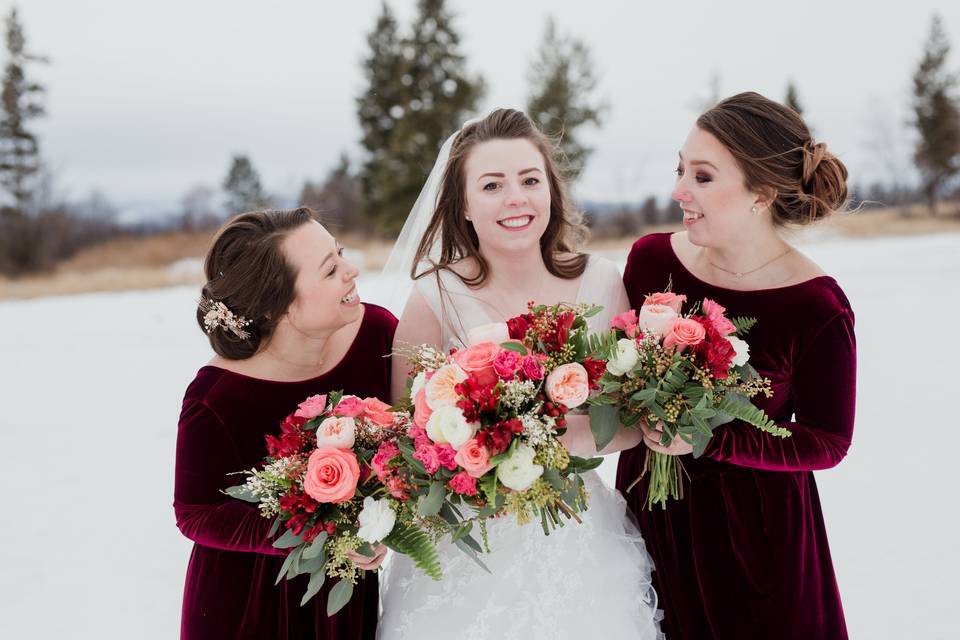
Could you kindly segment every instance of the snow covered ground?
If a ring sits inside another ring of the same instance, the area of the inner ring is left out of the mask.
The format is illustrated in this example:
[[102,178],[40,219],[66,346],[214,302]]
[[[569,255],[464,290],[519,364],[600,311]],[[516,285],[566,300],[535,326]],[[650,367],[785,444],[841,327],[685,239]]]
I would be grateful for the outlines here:
[[[0,304],[0,479],[5,488],[0,517],[0,638],[171,638],[177,636],[182,583],[191,544],[175,528],[171,506],[176,425],[183,389],[210,354],[206,340],[194,321],[194,288],[83,295]],[[803,249],[839,280],[856,310],[860,361],[857,428],[849,456],[838,468],[817,474],[837,573],[852,638],[957,638],[954,605],[960,589],[960,508],[955,497],[960,420],[948,407],[958,383],[948,378],[960,355],[953,332],[960,314],[960,234],[923,237],[828,241],[807,245]],[[372,275],[361,278],[360,292],[367,300],[381,300],[389,285]],[[610,480],[616,461],[608,459],[601,471]]]

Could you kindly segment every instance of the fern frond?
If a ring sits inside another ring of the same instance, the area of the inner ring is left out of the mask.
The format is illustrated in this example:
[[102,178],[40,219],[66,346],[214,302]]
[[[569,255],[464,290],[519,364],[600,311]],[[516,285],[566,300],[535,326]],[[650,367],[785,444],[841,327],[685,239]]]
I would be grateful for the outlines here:
[[391,532],[382,542],[392,550],[410,557],[416,566],[433,579],[440,580],[442,576],[442,571],[436,546],[427,534],[418,527],[405,525],[398,523]]

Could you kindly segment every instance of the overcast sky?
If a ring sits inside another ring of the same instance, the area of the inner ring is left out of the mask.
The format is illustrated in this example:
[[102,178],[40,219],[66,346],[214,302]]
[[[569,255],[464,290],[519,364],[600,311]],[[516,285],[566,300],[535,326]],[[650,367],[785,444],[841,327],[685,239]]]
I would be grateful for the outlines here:
[[[329,1],[167,0],[21,0],[18,5],[31,50],[49,56],[53,64],[32,71],[48,88],[48,117],[37,126],[45,156],[55,170],[59,190],[77,200],[98,189],[130,215],[177,209],[184,193],[197,184],[219,189],[232,153],[249,153],[269,192],[294,199],[305,178],[322,179],[343,150],[356,160],[362,158],[354,99],[364,88],[361,65],[380,0]],[[695,103],[711,94],[711,77],[719,76],[721,96],[751,89],[782,100],[789,79],[794,81],[814,132],[848,163],[854,183],[909,175],[910,135],[904,129],[913,73],[935,11],[942,15],[950,41],[960,45],[960,2],[846,0],[682,2],[517,0],[451,1],[470,71],[482,73],[489,87],[481,108],[525,105],[527,74],[549,11],[562,29],[588,42],[601,80],[599,92],[610,106],[603,128],[583,132],[595,152],[576,192],[579,197],[607,201],[639,200],[649,194],[665,197],[671,189],[677,152],[697,114]],[[389,1],[404,29],[415,15],[416,0]],[[953,70],[960,70],[960,50],[949,59]],[[5,15],[14,3],[0,0]]]

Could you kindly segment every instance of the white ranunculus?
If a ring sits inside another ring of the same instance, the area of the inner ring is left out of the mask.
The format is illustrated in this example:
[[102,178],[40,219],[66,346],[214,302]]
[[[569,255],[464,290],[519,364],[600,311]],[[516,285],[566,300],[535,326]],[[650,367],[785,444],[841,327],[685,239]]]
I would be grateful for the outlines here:
[[639,358],[639,352],[637,348],[635,340],[628,338],[618,340],[615,350],[608,361],[606,366],[606,370],[613,375],[620,376],[632,371]]
[[355,443],[355,434],[356,430],[354,418],[346,416],[330,416],[322,421],[317,429],[316,436],[317,444],[317,448],[331,447],[339,449],[352,449]]
[[497,468],[498,478],[503,485],[515,491],[523,491],[530,487],[535,480],[541,476],[544,470],[542,466],[532,463],[536,453],[533,448],[521,443],[508,458],[500,463]]
[[375,500],[369,496],[364,499],[362,511],[358,514],[359,528],[357,534],[360,539],[370,543],[377,543],[387,537],[394,527],[396,520],[396,515],[387,499]]
[[468,422],[459,408],[455,406],[443,406],[434,410],[426,424],[427,434],[434,443],[449,443],[453,448],[458,449],[475,435],[476,426]]
[[410,394],[410,398],[412,402],[415,402],[416,397],[420,390],[424,388],[426,384],[426,371],[421,371],[413,378]]
[[669,329],[671,323],[677,317],[677,313],[670,306],[659,304],[649,304],[641,307],[638,317],[638,323],[645,333],[651,333],[661,337],[665,335]]
[[735,336],[727,336],[726,338],[730,343],[736,353],[732,363],[735,366],[743,366],[749,361],[749,346],[747,342]]

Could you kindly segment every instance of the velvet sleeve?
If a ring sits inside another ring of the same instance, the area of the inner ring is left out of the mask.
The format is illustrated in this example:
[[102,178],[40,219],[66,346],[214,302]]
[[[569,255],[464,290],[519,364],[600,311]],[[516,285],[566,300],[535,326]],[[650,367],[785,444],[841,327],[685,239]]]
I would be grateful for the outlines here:
[[287,551],[274,548],[268,534],[273,522],[261,516],[256,506],[225,495],[220,490],[241,482],[244,476],[227,476],[231,472],[242,471],[226,428],[218,416],[202,402],[190,401],[184,408],[180,419],[176,449],[174,507],[177,525],[185,537],[205,546],[222,550],[254,552],[272,555],[284,555]]
[[778,423],[792,431],[792,436],[781,438],[765,433],[750,425],[737,421],[718,427],[704,453],[706,457],[741,466],[774,471],[811,471],[834,467],[844,458],[850,445],[854,423],[856,383],[856,350],[852,311],[844,309],[821,329],[795,365],[791,379],[791,390],[794,397],[794,421]]

